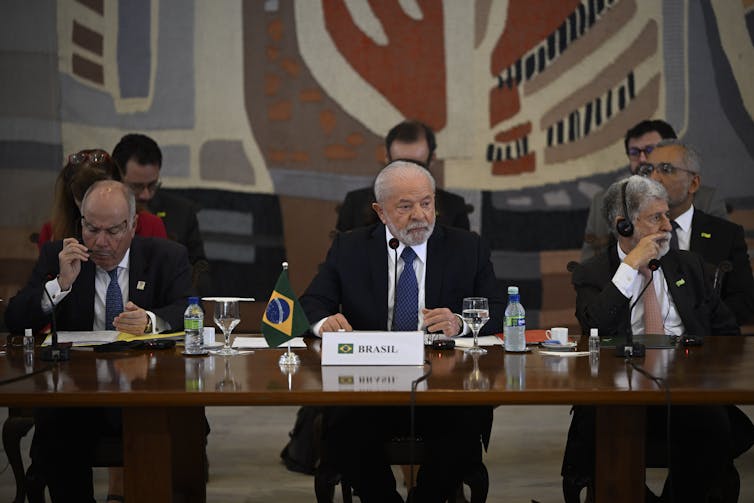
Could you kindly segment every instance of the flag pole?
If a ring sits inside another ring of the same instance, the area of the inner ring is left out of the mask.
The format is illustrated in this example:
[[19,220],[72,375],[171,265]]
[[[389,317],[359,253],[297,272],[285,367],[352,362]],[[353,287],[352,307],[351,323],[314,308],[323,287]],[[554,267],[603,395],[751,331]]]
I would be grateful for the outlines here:
[[[284,367],[296,367],[300,365],[300,360],[299,356],[291,351],[291,340],[289,337],[287,345],[287,352],[281,355],[279,361],[279,366]],[[283,271],[288,271],[288,262],[282,262],[282,267]]]

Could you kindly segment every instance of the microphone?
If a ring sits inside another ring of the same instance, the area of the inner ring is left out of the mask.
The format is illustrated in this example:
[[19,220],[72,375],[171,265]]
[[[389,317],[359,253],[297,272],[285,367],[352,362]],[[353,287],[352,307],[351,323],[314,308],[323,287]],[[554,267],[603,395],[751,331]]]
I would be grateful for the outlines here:
[[390,327],[391,332],[395,323],[395,307],[397,300],[397,264],[398,258],[397,253],[397,249],[400,243],[397,238],[394,237],[389,240],[388,245],[394,252],[394,282],[394,291],[392,313],[392,322]]
[[713,292],[714,290],[718,295],[722,286],[722,277],[733,269],[732,263],[726,259],[719,263],[719,264],[715,270],[713,282]]
[[573,273],[576,269],[580,267],[580,263],[576,261],[569,261],[566,266],[566,268],[569,273]]
[[66,361],[70,359],[70,351],[71,343],[59,344],[58,339],[56,319],[56,307],[48,290],[47,289],[46,282],[56,277],[55,275],[47,274],[44,280],[43,289],[52,307],[51,314],[51,323],[52,327],[51,334],[51,345],[41,349],[40,358],[43,361]]
[[[616,349],[616,356],[620,357],[624,357],[628,359],[632,357],[636,357],[640,358],[645,356],[646,348],[644,344],[633,342],[633,332],[630,326],[626,337],[626,341],[623,347],[618,346]],[[629,323],[630,323],[632,313],[635,306],[643,296],[649,286],[653,284],[653,273],[660,268],[661,264],[658,259],[651,259],[648,263],[647,267],[651,272],[649,280],[637,297],[629,309]]]

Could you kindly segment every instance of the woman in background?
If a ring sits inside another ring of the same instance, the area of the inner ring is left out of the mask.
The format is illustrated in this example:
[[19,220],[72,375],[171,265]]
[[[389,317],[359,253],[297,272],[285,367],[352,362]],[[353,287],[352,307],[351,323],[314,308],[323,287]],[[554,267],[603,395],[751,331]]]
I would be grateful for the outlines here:
[[[70,237],[79,237],[81,229],[81,215],[79,207],[84,195],[91,185],[97,181],[110,179],[122,182],[122,171],[106,151],[99,149],[86,149],[70,155],[65,166],[57,178],[51,220],[43,225],[38,238],[38,245],[40,249],[48,241]],[[146,211],[138,211],[136,234],[143,237],[168,238],[162,219]]]

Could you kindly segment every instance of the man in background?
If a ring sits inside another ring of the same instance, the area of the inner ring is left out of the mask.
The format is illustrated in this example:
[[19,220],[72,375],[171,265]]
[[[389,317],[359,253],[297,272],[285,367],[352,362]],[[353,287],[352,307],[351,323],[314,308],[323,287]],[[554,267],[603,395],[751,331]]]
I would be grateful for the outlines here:
[[[640,175],[650,177],[664,186],[668,193],[672,232],[671,247],[682,250],[689,250],[698,254],[704,259],[712,273],[712,281],[722,299],[734,314],[739,327],[754,320],[754,281],[743,230],[741,226],[704,212],[697,207],[695,194],[702,188],[701,158],[693,148],[677,140],[664,140],[655,146],[645,162],[640,165],[638,171]],[[729,272],[722,271],[724,261],[730,265]]]
[[[658,143],[665,139],[676,139],[677,135],[671,125],[661,120],[644,120],[627,131],[624,140],[625,151],[629,162],[628,168],[630,175],[637,174],[639,165],[646,162],[647,158]],[[581,260],[584,261],[606,249],[608,245],[612,243],[608,223],[602,218],[602,207],[605,191],[599,191],[593,197],[588,216],[585,231],[584,243],[582,247]],[[700,186],[695,196],[694,204],[699,208],[712,215],[724,218],[727,214],[724,201],[716,197],[716,190],[712,187]]]
[[[436,140],[433,131],[426,125],[417,121],[404,121],[393,127],[388,133],[385,139],[386,163],[398,160],[411,160],[430,170],[431,163],[435,160]],[[359,227],[373,224],[379,222],[372,208],[375,198],[372,186],[348,192],[340,208],[336,225],[336,231],[343,232]],[[437,221],[444,225],[469,230],[470,226],[466,204],[462,197],[441,189],[437,189],[436,200]]]
[[160,173],[162,162],[162,153],[156,142],[148,136],[140,134],[128,134],[123,136],[111,154],[123,172],[123,181],[133,190],[138,205],[143,207],[162,219],[169,238],[182,244],[188,249],[189,260],[192,266],[192,282],[200,294],[208,294],[210,287],[209,266],[205,254],[197,218],[197,209],[191,201],[176,195],[161,191]]

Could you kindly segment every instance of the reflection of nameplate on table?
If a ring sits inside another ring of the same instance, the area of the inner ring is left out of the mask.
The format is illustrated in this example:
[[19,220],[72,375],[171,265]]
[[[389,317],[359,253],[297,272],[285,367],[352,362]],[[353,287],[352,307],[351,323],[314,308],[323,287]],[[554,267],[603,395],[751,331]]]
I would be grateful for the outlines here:
[[423,332],[418,331],[410,332],[357,331],[355,332],[325,332],[322,336],[321,365],[423,365],[424,357]]
[[[379,367],[373,366],[322,366],[322,379],[323,391],[410,391],[412,382],[420,378],[424,373],[424,366],[383,366]],[[417,390],[426,390],[426,381],[422,381],[417,386]]]

